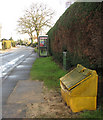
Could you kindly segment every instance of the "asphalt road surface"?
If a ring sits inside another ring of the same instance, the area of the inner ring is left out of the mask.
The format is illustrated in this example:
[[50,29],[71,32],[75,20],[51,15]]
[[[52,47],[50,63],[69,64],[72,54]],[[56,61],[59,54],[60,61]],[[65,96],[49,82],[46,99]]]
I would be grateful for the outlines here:
[[1,77],[3,81],[7,75],[8,77],[8,75],[11,71],[12,70],[26,58],[29,57],[30,53],[31,55],[34,50],[33,48],[29,47],[22,46],[10,52],[4,53],[5,54],[0,54],[0,67],[2,71],[0,73],[0,79]]
[[[2,80],[2,114],[4,119],[6,116],[5,112],[7,109],[7,102],[8,98],[11,94],[17,84],[20,80],[28,80],[30,76],[30,70],[37,56],[37,54],[35,53],[33,48],[29,47],[20,47],[10,52],[4,53],[5,54],[0,54],[0,65],[2,72],[0,72],[1,74],[0,73],[0,77]],[[1,89],[1,85],[0,87]]]

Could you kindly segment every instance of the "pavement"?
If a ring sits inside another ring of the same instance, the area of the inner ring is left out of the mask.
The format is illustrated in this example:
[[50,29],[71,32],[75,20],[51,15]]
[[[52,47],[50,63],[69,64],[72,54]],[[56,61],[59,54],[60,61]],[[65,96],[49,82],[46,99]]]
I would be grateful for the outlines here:
[[27,105],[33,103],[39,103],[43,102],[43,98],[42,89],[43,83],[38,81],[26,80],[27,81],[23,80],[20,80],[17,84],[12,93],[9,97],[7,101],[7,103],[4,107],[3,112],[3,118],[24,118],[26,117],[26,113]]
[[43,82],[30,80],[30,70],[32,66],[32,65],[37,57],[37,54],[34,52],[32,52],[29,56],[24,59],[20,64],[15,67],[4,81],[3,80],[2,87],[2,118],[25,118],[26,116],[26,110],[27,104],[34,103],[38,103],[43,101],[43,97],[42,92]]

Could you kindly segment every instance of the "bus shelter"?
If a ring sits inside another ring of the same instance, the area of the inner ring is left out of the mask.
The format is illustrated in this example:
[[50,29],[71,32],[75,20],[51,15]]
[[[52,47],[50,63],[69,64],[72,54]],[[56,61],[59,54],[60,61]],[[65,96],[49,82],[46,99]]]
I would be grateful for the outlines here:
[[47,43],[48,35],[43,35],[45,36],[40,36],[38,37],[39,47],[39,56],[43,57],[41,56],[47,56],[48,55],[47,48]]

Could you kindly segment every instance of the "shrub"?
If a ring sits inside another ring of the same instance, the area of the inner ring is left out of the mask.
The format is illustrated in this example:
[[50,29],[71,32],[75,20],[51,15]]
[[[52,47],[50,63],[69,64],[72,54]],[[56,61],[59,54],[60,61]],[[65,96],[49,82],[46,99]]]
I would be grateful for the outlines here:
[[15,47],[16,45],[15,41],[14,40],[10,40],[11,42],[12,47]]
[[11,48],[11,41],[9,40],[5,40],[2,42],[2,46],[4,50],[7,49]]

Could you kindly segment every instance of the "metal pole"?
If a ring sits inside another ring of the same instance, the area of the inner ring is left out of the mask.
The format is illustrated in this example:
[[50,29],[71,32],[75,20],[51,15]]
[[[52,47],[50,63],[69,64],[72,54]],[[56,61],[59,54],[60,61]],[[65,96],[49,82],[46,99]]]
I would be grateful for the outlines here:
[[63,52],[63,67],[65,71],[66,69],[66,56],[67,52]]

